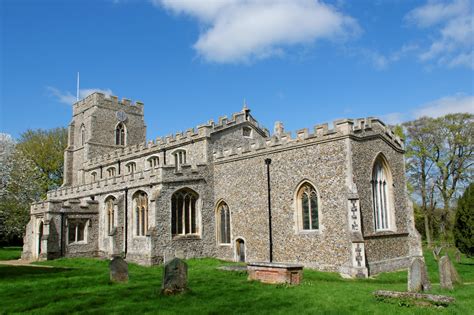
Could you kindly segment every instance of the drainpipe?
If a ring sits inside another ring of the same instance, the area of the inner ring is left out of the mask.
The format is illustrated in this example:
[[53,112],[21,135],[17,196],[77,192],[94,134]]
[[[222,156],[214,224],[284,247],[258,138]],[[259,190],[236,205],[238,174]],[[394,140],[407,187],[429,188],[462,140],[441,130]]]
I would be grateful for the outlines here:
[[125,223],[124,238],[125,236],[124,245],[124,253],[126,257],[128,246],[128,187],[126,187],[124,191],[125,195],[125,212],[124,210],[125,217],[124,219]]
[[273,251],[272,230],[272,223],[271,202],[271,196],[270,175],[270,168],[271,160],[272,159],[268,158],[264,160],[267,167],[267,183],[268,201],[268,205],[269,225],[269,254],[270,260],[269,258],[270,263],[273,262]]
[[63,257],[64,255],[63,235],[64,231],[64,211],[63,207],[60,211],[61,218],[60,227],[60,257]]

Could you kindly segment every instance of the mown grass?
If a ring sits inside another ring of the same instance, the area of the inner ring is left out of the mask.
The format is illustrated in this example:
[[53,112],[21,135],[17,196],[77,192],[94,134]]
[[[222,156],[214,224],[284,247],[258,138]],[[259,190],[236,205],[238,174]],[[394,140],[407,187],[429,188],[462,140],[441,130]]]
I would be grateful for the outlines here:
[[[456,303],[445,308],[423,307],[395,301],[379,301],[373,297],[372,292],[378,289],[393,290],[406,290],[406,271],[381,274],[373,279],[353,280],[343,279],[337,274],[305,270],[303,283],[299,286],[269,285],[247,281],[246,274],[219,270],[216,267],[230,263],[209,259],[188,259],[190,292],[177,296],[164,297],[159,295],[162,277],[162,266],[144,267],[133,264],[129,265],[130,280],[128,284],[114,284],[109,282],[108,261],[89,259],[63,259],[44,262],[40,264],[54,266],[53,268],[40,267],[0,266],[0,313],[32,312],[37,313],[63,313],[70,312],[93,313],[122,313],[197,314],[313,314],[317,313],[334,314],[430,314],[438,313],[472,314],[474,309],[474,285],[466,284],[451,291],[441,291],[438,285],[437,265],[431,254],[427,252],[426,257],[430,278],[434,285],[432,293],[449,295],[456,297]],[[455,264],[465,282],[474,282],[474,259],[463,258],[460,264]]]
[[20,247],[0,247],[0,260],[10,260],[19,259],[21,256],[21,252],[22,248]]

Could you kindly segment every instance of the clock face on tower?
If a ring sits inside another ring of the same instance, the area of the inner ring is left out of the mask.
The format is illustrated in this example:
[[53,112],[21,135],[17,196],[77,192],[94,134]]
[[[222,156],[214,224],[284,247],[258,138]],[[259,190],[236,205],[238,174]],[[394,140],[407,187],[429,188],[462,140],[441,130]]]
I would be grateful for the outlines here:
[[127,115],[123,110],[122,112],[121,110],[116,112],[116,117],[118,121],[123,122],[127,119]]

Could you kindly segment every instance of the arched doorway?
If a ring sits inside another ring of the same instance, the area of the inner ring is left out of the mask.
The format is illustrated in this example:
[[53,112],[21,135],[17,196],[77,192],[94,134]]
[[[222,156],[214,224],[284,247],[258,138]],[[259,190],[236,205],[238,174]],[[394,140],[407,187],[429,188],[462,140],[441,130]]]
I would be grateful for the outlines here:
[[38,258],[39,258],[42,251],[41,247],[41,243],[43,234],[43,222],[41,221],[39,226],[38,233],[38,239],[37,254]]
[[236,240],[236,255],[237,261],[241,262],[245,262],[245,243],[243,239],[240,238]]

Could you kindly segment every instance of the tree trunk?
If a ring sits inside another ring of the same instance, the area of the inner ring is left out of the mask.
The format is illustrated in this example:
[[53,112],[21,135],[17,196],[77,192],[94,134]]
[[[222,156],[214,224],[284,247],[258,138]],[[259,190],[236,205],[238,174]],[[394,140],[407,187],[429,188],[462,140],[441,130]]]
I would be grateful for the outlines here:
[[424,216],[424,223],[426,239],[427,240],[428,248],[432,248],[432,242],[429,218],[427,213],[425,213]]

